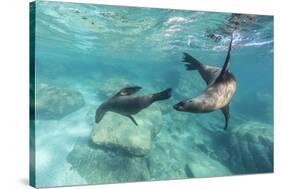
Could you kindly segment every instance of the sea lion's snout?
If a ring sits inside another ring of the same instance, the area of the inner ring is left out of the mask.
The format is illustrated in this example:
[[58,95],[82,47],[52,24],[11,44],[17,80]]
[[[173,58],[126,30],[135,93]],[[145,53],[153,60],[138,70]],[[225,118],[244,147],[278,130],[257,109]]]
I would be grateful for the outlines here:
[[184,111],[184,102],[180,102],[176,104],[172,107],[176,110],[179,111]]

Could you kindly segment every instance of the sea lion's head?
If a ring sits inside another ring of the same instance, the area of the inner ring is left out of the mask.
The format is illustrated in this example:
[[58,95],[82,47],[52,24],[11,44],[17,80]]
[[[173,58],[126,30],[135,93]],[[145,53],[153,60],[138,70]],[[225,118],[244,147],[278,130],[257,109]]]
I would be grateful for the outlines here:
[[198,106],[200,106],[196,99],[189,99],[182,101],[174,105],[173,108],[178,111],[187,112],[198,112],[198,111],[200,107]]

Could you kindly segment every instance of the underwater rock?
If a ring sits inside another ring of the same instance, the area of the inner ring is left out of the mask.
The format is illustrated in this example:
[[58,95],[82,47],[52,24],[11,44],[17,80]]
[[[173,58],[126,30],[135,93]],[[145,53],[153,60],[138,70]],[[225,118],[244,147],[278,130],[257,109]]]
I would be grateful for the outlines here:
[[79,109],[85,105],[85,102],[83,97],[81,93],[77,91],[71,89],[67,89],[55,87],[52,87],[45,84],[41,84],[40,86],[39,84],[36,94],[36,100],[35,104],[36,110],[36,115],[38,119],[52,120],[56,120],[60,119],[69,114]]
[[159,135],[167,136],[166,142],[162,142],[166,139],[163,139],[163,141],[159,141],[163,137],[157,137],[157,139],[150,153],[145,159],[146,159],[146,163],[152,180],[156,180],[177,179],[184,179],[187,177],[183,168],[187,159],[184,155],[185,149],[183,149],[180,145],[182,144],[177,144],[171,141],[169,135],[168,137],[166,131],[164,135],[163,135],[161,130],[161,133]]
[[126,182],[130,182],[148,180],[150,177],[144,158],[135,157],[118,154],[111,151],[107,151],[99,149],[93,146],[92,142],[82,139],[77,142],[68,156],[67,160],[71,165],[73,170],[76,172],[90,184],[97,184]]
[[210,177],[223,176],[227,176],[232,175],[232,173],[228,168],[218,161],[215,160],[209,157],[202,153],[195,153],[191,155],[188,155],[190,160],[188,162],[185,166],[185,171],[188,177],[195,177],[197,178],[202,177]]
[[91,136],[93,143],[101,147],[106,148],[123,151],[131,155],[140,156],[144,156],[150,152],[153,138],[155,137],[160,130],[162,126],[161,122],[162,120],[162,115],[157,105],[152,105],[152,106],[134,116],[139,125],[137,126],[127,117],[111,112],[107,112],[103,119],[99,124],[95,124],[94,121],[95,110],[90,111],[88,115],[89,120],[91,125],[93,125],[93,130]]
[[272,125],[267,124],[259,122],[255,122],[251,121],[232,128],[231,133],[230,142],[230,146],[231,150],[229,151],[231,159],[231,165],[234,169],[238,167],[238,172],[242,172],[240,173],[246,172],[250,173],[273,172],[273,130]]
[[[163,180],[164,179],[180,179],[198,177],[206,177],[227,175],[231,175],[232,173],[223,163],[216,159],[212,158],[210,152],[205,152],[196,147],[198,143],[202,144],[206,149],[210,149],[213,143],[214,137],[200,127],[197,126],[195,119],[183,115],[175,114],[171,114],[172,119],[166,122],[167,125],[163,127],[160,133],[158,134],[150,154],[147,158],[151,177],[157,179]],[[189,122],[189,125],[178,125],[178,129],[176,123],[182,120],[186,120],[183,122]],[[167,115],[164,119],[166,119]]]

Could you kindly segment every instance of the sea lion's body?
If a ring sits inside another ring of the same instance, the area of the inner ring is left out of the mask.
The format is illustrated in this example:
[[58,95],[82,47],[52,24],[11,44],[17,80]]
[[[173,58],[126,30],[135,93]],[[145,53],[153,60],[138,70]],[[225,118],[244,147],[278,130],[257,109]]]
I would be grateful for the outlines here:
[[205,81],[207,85],[206,90],[200,95],[196,97],[182,101],[175,105],[174,104],[174,108],[179,111],[189,112],[196,113],[205,113],[212,112],[218,110],[222,110],[225,118],[225,130],[228,126],[229,114],[229,105],[232,98],[236,90],[236,80],[234,75],[228,71],[232,41],[231,39],[226,59],[223,68],[216,67],[203,64],[198,61],[191,56],[185,52],[184,62],[188,62],[186,65],[187,70],[198,70],[201,76]]
[[146,108],[152,104],[152,99],[151,95],[147,96],[142,96],[138,97],[130,96],[120,96],[110,99],[101,106],[106,109],[109,111],[117,113],[124,115],[133,115],[137,113],[143,109]]
[[[210,84],[204,92],[200,95],[195,98],[193,98],[193,101],[198,101],[198,109],[193,111],[195,112],[193,113],[205,113],[214,111],[222,108],[226,106],[230,103],[231,99],[234,94],[236,90],[236,80],[233,74],[229,72],[225,74],[224,79],[218,82],[216,82],[212,83],[214,81],[212,79],[207,81],[210,82]],[[218,73],[221,69],[220,68],[216,68],[216,69],[212,68],[212,69],[205,70],[206,75],[218,75]]]
[[137,86],[133,86],[135,87],[127,87],[122,89],[115,95],[105,102],[100,105],[96,112],[96,123],[100,122],[104,115],[108,111],[117,113],[121,115],[129,117],[133,122],[137,125],[137,124],[132,115],[136,114],[142,110],[148,107],[153,103],[156,101],[163,100],[170,98],[171,94],[171,89],[167,89],[159,93],[152,94],[143,96],[130,96],[140,90],[141,88]]

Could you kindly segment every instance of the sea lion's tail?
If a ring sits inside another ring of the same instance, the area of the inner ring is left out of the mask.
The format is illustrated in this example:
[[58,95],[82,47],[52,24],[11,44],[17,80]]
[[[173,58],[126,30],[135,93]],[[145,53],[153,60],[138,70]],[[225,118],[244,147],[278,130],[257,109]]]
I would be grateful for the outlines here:
[[187,62],[185,64],[186,70],[196,70],[200,67],[201,63],[193,57],[187,53],[184,52],[183,62]]
[[156,93],[152,95],[153,101],[165,100],[170,98],[171,96],[172,89],[170,88],[167,89],[158,93]]

